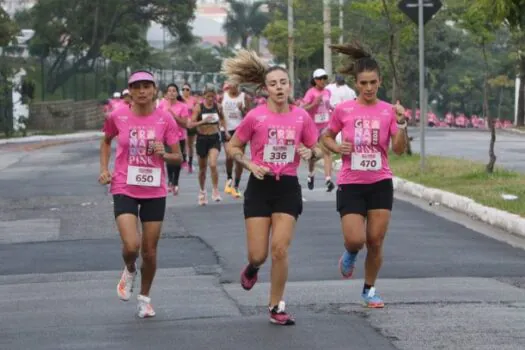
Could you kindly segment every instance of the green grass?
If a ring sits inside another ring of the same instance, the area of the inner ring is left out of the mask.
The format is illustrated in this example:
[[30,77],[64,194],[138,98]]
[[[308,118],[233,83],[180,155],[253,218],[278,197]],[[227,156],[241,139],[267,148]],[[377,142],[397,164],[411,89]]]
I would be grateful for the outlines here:
[[[510,212],[525,217],[525,175],[497,167],[491,175],[484,170],[486,164],[460,159],[432,156],[426,157],[426,167],[424,172],[420,172],[420,155],[406,156],[399,156],[391,154],[389,158],[392,170],[396,176],[430,187],[436,188],[468,197],[483,205]],[[517,200],[504,200],[500,194],[512,194],[518,196]]]

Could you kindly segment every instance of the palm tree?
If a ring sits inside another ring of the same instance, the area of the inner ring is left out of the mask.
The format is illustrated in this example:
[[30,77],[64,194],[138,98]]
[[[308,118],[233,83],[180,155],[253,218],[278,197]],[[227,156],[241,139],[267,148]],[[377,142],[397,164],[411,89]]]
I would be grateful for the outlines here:
[[251,37],[258,37],[262,32],[269,21],[268,15],[262,11],[261,7],[267,3],[264,1],[255,1],[252,3],[246,3],[239,0],[227,0],[230,7],[230,10],[223,27],[226,32],[228,45],[232,46],[240,42],[242,48],[248,48],[248,39]]

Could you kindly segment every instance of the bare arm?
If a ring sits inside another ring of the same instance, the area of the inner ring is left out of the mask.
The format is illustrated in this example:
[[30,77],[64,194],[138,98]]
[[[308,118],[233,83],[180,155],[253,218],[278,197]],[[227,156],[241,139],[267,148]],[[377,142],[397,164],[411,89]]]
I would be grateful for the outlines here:
[[176,143],[172,145],[169,145],[171,153],[165,153],[163,154],[163,158],[167,163],[174,164],[180,164],[182,160],[182,156],[180,148],[179,143]]
[[101,141],[100,146],[100,173],[102,173],[106,171],[109,171],[109,163],[111,152],[111,144],[113,137],[104,136]]
[[200,110],[200,105],[195,105],[194,107],[192,116],[191,121],[188,122],[188,128],[194,128],[202,125],[205,124],[205,120],[197,121],[198,115],[200,114],[201,108]]
[[245,143],[239,140],[239,139],[235,133],[227,144],[226,149],[227,154],[233,159],[243,166],[245,169],[250,170],[251,161],[245,157],[244,151]]
[[340,145],[335,141],[336,136],[337,136],[334,132],[327,128],[324,132],[321,137],[321,141],[324,146],[329,150],[334,153],[338,154],[341,153]]
[[392,149],[394,153],[398,155],[402,155],[405,151],[406,147],[406,129],[407,123],[406,121],[403,123],[398,123],[398,129],[397,133],[392,136]]
[[184,128],[188,128],[189,120],[185,118],[182,118],[178,116],[170,109],[168,110],[175,120],[179,126],[183,127]]

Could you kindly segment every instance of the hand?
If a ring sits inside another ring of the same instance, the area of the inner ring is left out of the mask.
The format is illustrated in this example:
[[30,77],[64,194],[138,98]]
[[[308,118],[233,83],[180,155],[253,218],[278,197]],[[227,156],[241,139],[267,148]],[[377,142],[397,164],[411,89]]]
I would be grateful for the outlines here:
[[207,116],[204,120],[205,123],[213,123],[215,121],[215,117],[213,116]]
[[251,163],[250,163],[248,167],[249,170],[257,179],[262,180],[266,174],[270,173],[270,169],[266,167],[255,165],[257,164]]
[[225,135],[226,141],[230,141],[231,137],[230,133],[227,131],[225,131]]
[[166,153],[164,144],[160,141],[155,141],[154,148],[154,153],[162,158],[164,158],[165,153]]
[[340,153],[342,155],[349,155],[351,154],[353,150],[353,144],[347,141],[343,141],[338,147],[338,153]]
[[397,103],[393,107],[396,114],[396,118],[398,123],[403,123],[406,121],[405,114],[405,109],[400,103],[398,99]]
[[111,183],[112,176],[110,172],[107,170],[103,170],[100,174],[98,180],[98,182],[102,185],[106,185]]
[[312,149],[307,148],[303,145],[301,145],[300,147],[299,145],[297,152],[298,150],[299,155],[305,160],[311,160],[314,155],[314,153]]

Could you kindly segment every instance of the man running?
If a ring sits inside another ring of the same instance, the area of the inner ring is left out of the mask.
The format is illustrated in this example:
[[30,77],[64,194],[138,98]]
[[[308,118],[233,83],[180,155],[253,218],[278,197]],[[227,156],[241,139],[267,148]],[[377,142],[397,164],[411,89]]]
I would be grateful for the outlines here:
[[[271,276],[271,287],[268,307],[270,322],[280,325],[295,325],[295,319],[286,312],[283,296],[288,274],[288,249],[292,239],[296,222],[302,211],[302,195],[297,173],[301,157],[306,160],[318,159],[322,152],[317,148],[318,134],[315,124],[306,111],[288,103],[291,87],[288,72],[280,66],[269,67],[253,52],[241,50],[236,57],[225,60],[223,64],[223,73],[237,83],[250,83],[263,87],[269,93],[267,104],[257,107],[250,111],[239,125],[229,143],[227,153],[251,172],[244,198],[244,212],[247,235],[248,255],[248,265],[241,271],[241,285],[246,290],[250,290],[256,284],[259,269],[267,258],[270,244],[272,257]],[[245,158],[244,146],[250,142],[252,160]]]
[[[141,277],[141,285],[138,297],[137,315],[141,318],[156,316],[151,303],[150,292],[156,269],[157,246],[165,213],[167,190],[166,181],[165,162],[181,163],[181,156],[178,139],[178,128],[172,117],[166,112],[156,108],[154,98],[157,90],[155,80],[151,73],[139,70],[130,76],[128,83],[133,102],[132,106],[118,109],[112,112],[105,122],[103,130],[105,134],[100,145],[100,170],[99,183],[103,185],[111,184],[114,204],[114,214],[122,242],[122,254],[125,266],[117,286],[117,295],[122,301],[127,301],[131,298],[137,273],[136,261],[140,251],[142,256]],[[112,139],[117,138],[117,148],[113,174],[109,169]],[[142,235],[137,231],[138,217],[142,225]],[[166,153],[164,144],[169,144],[172,153]]]
[[[333,152],[341,155],[342,165],[337,181],[337,209],[341,218],[345,250],[339,261],[339,268],[343,278],[351,278],[358,253],[366,243],[367,251],[365,266],[365,278],[362,297],[366,306],[372,308],[384,308],[384,302],[375,290],[375,284],[383,259],[383,243],[390,220],[393,203],[393,192],[392,173],[388,164],[388,152],[390,141],[395,154],[404,153],[406,143],[405,134],[401,129],[405,129],[407,125],[404,114],[404,108],[398,104],[394,106],[378,99],[377,95],[381,82],[380,65],[356,42],[348,45],[335,45],[331,46],[334,51],[348,55],[354,62],[343,72],[351,72],[355,78],[358,95],[357,99],[343,102],[336,107],[329,126],[322,138],[324,145]],[[342,131],[342,144],[336,143],[335,136]]]

